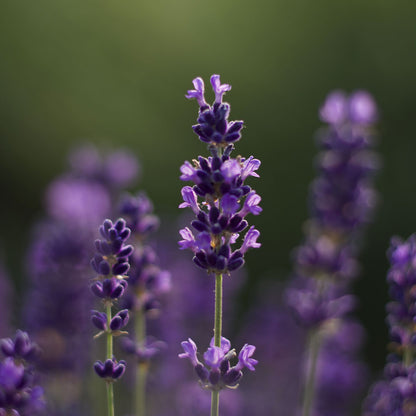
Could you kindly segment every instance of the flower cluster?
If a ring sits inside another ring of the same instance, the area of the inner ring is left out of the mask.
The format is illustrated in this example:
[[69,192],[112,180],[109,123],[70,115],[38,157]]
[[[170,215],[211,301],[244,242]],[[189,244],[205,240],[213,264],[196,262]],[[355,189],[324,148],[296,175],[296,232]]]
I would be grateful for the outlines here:
[[[122,198],[120,205],[120,213],[126,219],[127,225],[131,230],[135,248],[130,257],[129,286],[124,302],[125,307],[131,311],[136,328],[135,332],[141,332],[140,328],[145,326],[147,317],[158,317],[160,306],[160,298],[170,290],[171,284],[171,277],[169,272],[160,268],[158,264],[158,259],[155,251],[148,241],[149,236],[156,231],[159,225],[159,219],[153,212],[153,204],[144,192],[140,192],[135,196],[127,194]],[[165,346],[163,342],[155,340],[143,333],[135,333],[136,339],[124,338],[122,344],[124,351],[135,356],[138,363],[147,362]]]
[[37,345],[32,342],[26,332],[18,330],[14,339],[9,338],[0,340],[0,346],[1,350],[6,357],[0,364],[0,415],[3,416],[11,415],[16,416],[29,416],[39,414],[44,408],[43,389],[39,386],[35,385],[35,377],[32,364],[31,363],[37,355],[39,351]]
[[[130,229],[126,227],[126,221],[120,218],[114,223],[108,219],[100,226],[99,230],[103,239],[96,240],[95,245],[97,252],[91,262],[92,267],[98,275],[96,280],[91,287],[92,293],[102,300],[106,308],[106,313],[92,310],[92,322],[101,331],[96,336],[106,333],[108,337],[116,336],[123,333],[122,329],[126,326],[129,318],[128,310],[122,310],[112,317],[111,310],[112,304],[122,296],[127,286],[125,275],[129,269],[129,257],[133,251],[133,246],[124,244],[130,235]],[[101,377],[109,381],[117,379],[124,373],[125,367],[125,361],[117,362],[112,355],[112,346],[110,351],[106,351],[110,355],[104,363],[97,361],[94,366],[96,373]]]
[[[317,176],[310,187],[310,218],[307,224],[304,243],[295,251],[294,259],[295,267],[295,277],[286,293],[287,301],[299,323],[309,331],[309,343],[306,356],[307,365],[304,373],[303,414],[333,414],[332,405],[325,409],[329,401],[324,397],[339,394],[332,392],[331,383],[321,383],[326,378],[330,380],[329,373],[347,365],[351,368],[360,368],[357,349],[342,351],[339,343],[333,342],[340,334],[356,304],[356,300],[350,289],[351,280],[357,276],[359,268],[357,258],[360,237],[364,227],[371,219],[376,200],[376,194],[373,188],[372,178],[378,167],[378,161],[372,150],[372,124],[377,120],[377,108],[372,98],[367,92],[361,91],[355,92],[348,97],[343,92],[335,91],[329,95],[320,111],[321,120],[329,125],[318,134],[319,153],[316,162]],[[332,345],[331,354],[334,358],[332,368],[320,366],[326,345]]]
[[387,281],[389,285],[389,293],[392,300],[387,305],[387,319],[391,342],[389,346],[392,352],[388,357],[387,364],[385,368],[385,380],[379,382],[374,385],[365,404],[364,416],[384,416],[396,414],[401,415],[416,415],[416,333],[415,329],[416,315],[416,291],[416,235],[412,234],[406,242],[396,237],[392,239],[388,254],[391,265],[387,275]]
[[145,313],[151,313],[155,315],[160,307],[160,297],[170,290],[170,272],[161,269],[158,265],[158,260],[156,252],[147,241],[149,236],[155,231],[159,225],[159,220],[157,216],[153,214],[153,207],[152,203],[145,193],[141,192],[136,196],[125,195],[121,202],[120,208],[120,212],[127,221],[127,226],[133,231],[131,236],[135,243],[135,249],[130,258],[129,285],[129,290],[126,297],[126,304],[129,309],[136,311],[141,310]]
[[256,171],[260,165],[260,161],[252,156],[246,159],[240,156],[232,159],[231,154],[234,148],[232,142],[239,140],[242,121],[228,123],[229,104],[221,102],[223,94],[231,88],[228,84],[220,85],[219,75],[212,75],[211,82],[216,98],[212,107],[206,104],[204,97],[204,84],[201,78],[196,78],[194,82],[195,90],[188,91],[187,98],[196,98],[200,106],[198,125],[193,127],[201,140],[209,143],[210,157],[206,158],[200,156],[192,164],[187,161],[181,166],[181,180],[194,182],[193,186],[185,186],[182,190],[183,201],[179,208],[191,207],[196,217],[191,226],[196,230],[196,235],[187,227],[179,231],[183,239],[179,243],[181,249],[191,249],[195,254],[193,260],[197,265],[210,273],[221,274],[236,270],[244,264],[244,255],[249,248],[257,248],[261,245],[256,241],[260,234],[253,226],[249,228],[239,249],[232,250],[231,246],[237,241],[239,234],[249,226],[245,218],[248,213],[257,215],[263,210],[259,205],[261,197],[244,182],[250,176],[258,177]]
[[370,221],[375,206],[376,196],[372,183],[373,176],[378,167],[378,160],[372,150],[371,124],[377,119],[377,111],[374,101],[368,93],[359,90],[348,97],[342,92],[336,91],[329,95],[320,111],[321,120],[329,124],[318,136],[320,152],[317,159],[317,177],[312,184],[310,195],[310,216],[304,243],[295,252],[296,281],[288,292],[288,301],[294,310],[300,322],[309,327],[318,325],[329,319],[344,315],[351,310],[354,304],[350,295],[346,295],[350,281],[358,275],[357,248],[358,238],[365,224]]
[[235,350],[231,348],[231,342],[227,339],[221,336],[221,347],[214,346],[214,338],[210,341],[210,346],[204,354],[204,359],[205,365],[198,360],[197,355],[197,347],[193,340],[189,338],[188,341],[183,341],[181,344],[185,352],[179,355],[180,358],[188,358],[191,362],[199,378],[200,383],[204,388],[218,391],[225,388],[234,388],[238,386],[239,381],[243,375],[242,371],[245,367],[252,371],[256,370],[254,366],[258,363],[252,356],[255,350],[255,346],[247,344],[245,344],[238,355],[238,363],[231,367],[229,362],[237,356]]

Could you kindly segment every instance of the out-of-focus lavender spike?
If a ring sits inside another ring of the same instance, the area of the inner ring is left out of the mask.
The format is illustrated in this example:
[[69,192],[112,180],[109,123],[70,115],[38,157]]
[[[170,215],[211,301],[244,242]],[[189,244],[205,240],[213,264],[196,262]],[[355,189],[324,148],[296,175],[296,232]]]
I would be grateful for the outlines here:
[[33,237],[27,264],[32,286],[25,305],[24,320],[28,329],[44,351],[39,366],[41,373],[47,373],[73,372],[81,378],[89,359],[90,331],[88,323],[92,299],[91,294],[84,289],[90,276],[89,267],[89,258],[91,251],[87,242],[93,236],[85,230],[76,231],[64,224],[54,222],[39,225]]
[[[332,322],[342,322],[354,310],[356,302],[350,288],[352,279],[358,276],[359,269],[357,255],[360,244],[360,238],[364,228],[372,219],[377,197],[373,185],[373,177],[379,166],[379,161],[373,150],[373,137],[372,125],[377,119],[377,109],[374,101],[369,93],[360,90],[348,96],[339,90],[328,95],[320,111],[320,118],[329,125],[318,134],[319,155],[316,161],[317,176],[310,187],[310,218],[305,229],[305,242],[294,252],[295,276],[286,293],[287,302],[293,310],[298,322],[310,331],[310,341],[307,353],[311,356],[309,368],[306,370],[302,415],[309,416],[314,413],[314,408],[320,404],[320,396],[326,395],[325,383],[318,389],[316,381],[320,354],[320,350],[338,331],[327,333],[326,328]],[[343,356],[339,353],[339,363],[335,359],[331,363],[334,368],[345,365]],[[355,365],[354,354],[348,357],[352,369]]]
[[111,214],[111,198],[108,189],[99,183],[79,178],[72,178],[68,176],[64,176],[53,181],[49,186],[46,193],[46,206],[48,214],[56,220],[81,227],[86,226],[90,227],[97,226],[103,219]]
[[0,414],[5,416],[9,415],[18,416],[43,415],[45,410],[45,402],[42,388],[35,384],[34,366],[30,362],[34,357],[34,352],[39,350],[37,345],[33,343],[26,332],[18,330],[13,340],[10,338],[0,340],[2,351],[7,357],[0,364]]
[[389,293],[391,301],[387,304],[387,321],[389,328],[390,342],[389,346],[392,353],[387,357],[387,361],[384,371],[384,379],[375,383],[372,387],[364,404],[363,416],[412,415],[416,414],[416,356],[415,352],[416,334],[415,328],[416,316],[415,304],[416,298],[415,288],[416,278],[416,234],[414,234],[404,241],[396,237],[392,239],[388,252],[388,256],[391,266],[387,274],[387,280],[389,287]]
[[130,186],[137,180],[140,174],[140,167],[136,159],[129,151],[121,149],[114,150],[110,150],[106,152],[100,151],[94,146],[90,144],[78,147],[72,151],[69,158],[70,166],[74,175],[93,181],[98,182],[111,189],[117,188],[120,189]]

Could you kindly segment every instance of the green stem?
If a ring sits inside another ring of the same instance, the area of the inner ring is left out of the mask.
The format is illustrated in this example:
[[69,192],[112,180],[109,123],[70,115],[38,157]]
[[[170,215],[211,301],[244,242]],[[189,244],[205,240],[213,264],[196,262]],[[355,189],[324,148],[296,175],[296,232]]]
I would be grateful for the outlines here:
[[[109,329],[110,328],[110,324],[112,317],[111,303],[108,303],[106,307],[107,319],[107,326],[108,330],[107,335],[107,359],[113,359],[113,338],[112,334]],[[111,381],[107,381],[107,398],[108,416],[114,416],[114,397],[113,384]]]
[[114,416],[114,398],[113,383],[112,381],[108,381],[107,384],[107,398],[108,412],[108,416]]
[[[135,410],[135,416],[145,416],[146,402],[146,384],[148,368],[148,363],[139,363],[137,367],[136,375],[136,379]],[[146,320],[144,312],[141,308],[136,314],[135,319],[135,332],[136,340],[137,344],[141,347],[145,347],[146,333]]]
[[[214,345],[221,348],[222,322],[222,297],[223,299],[222,282],[223,278],[222,274],[217,274],[215,284],[215,307],[214,330]],[[211,416],[219,416],[219,391],[212,391],[211,400]]]
[[317,363],[321,342],[321,335],[319,330],[312,330],[309,340],[309,344],[307,353],[308,357],[308,366],[307,373],[305,379],[306,381],[304,390],[302,416],[309,416],[311,411],[314,399],[315,391],[315,383]]
[[222,278],[223,280],[222,274],[216,275],[215,290],[215,309],[214,332],[214,345],[218,347],[222,346],[221,345],[222,327],[222,296],[223,298],[222,289]]
[[211,400],[211,411],[210,415],[213,416],[218,416],[219,414],[219,391],[212,391]]
[[409,347],[405,347],[403,357],[403,364],[407,367],[409,367],[413,362],[413,356],[411,346],[407,346]]

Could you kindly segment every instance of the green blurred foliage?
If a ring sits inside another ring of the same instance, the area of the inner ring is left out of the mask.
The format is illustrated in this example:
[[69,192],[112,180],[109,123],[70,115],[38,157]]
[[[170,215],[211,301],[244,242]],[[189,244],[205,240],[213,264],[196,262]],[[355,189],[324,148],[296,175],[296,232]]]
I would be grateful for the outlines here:
[[254,155],[262,160],[261,179],[251,182],[263,198],[264,213],[254,221],[262,232],[263,249],[248,255],[251,289],[263,277],[284,279],[290,275],[290,252],[302,239],[301,225],[307,216],[306,194],[313,175],[314,133],[320,125],[317,115],[319,106],[331,89],[368,89],[375,97],[381,109],[380,146],[384,166],[377,183],[381,194],[381,202],[375,224],[370,228],[362,257],[363,275],[356,287],[361,303],[359,313],[369,330],[368,354],[376,368],[383,366],[385,350],[384,304],[387,298],[385,280],[387,264],[385,254],[391,234],[406,236],[416,230],[416,181],[413,169],[416,150],[413,128],[416,105],[416,3],[409,1],[366,0],[336,1],[323,0],[259,1],[144,0],[140,1],[88,0],[3,0],[0,5],[0,158],[2,238],[3,251],[19,286],[19,268],[15,265],[22,259],[32,222],[41,216],[43,191],[48,182],[64,169],[67,151],[85,140],[101,145],[129,148],[141,161],[144,173],[142,186],[154,201],[158,213],[173,217],[177,215],[181,184],[178,178],[178,168],[183,161],[206,152],[190,128],[197,114],[196,103],[185,100],[184,95],[194,77],[217,73],[234,88],[226,97],[232,105],[232,118],[247,121],[243,139],[238,145],[238,152],[245,156]]

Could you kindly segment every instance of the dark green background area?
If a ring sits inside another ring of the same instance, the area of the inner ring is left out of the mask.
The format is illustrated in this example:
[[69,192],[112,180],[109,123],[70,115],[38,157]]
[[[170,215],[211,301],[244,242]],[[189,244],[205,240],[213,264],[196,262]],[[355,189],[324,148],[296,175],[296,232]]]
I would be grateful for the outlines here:
[[117,147],[127,147],[140,158],[144,172],[141,185],[155,202],[157,212],[172,218],[177,215],[180,196],[179,165],[207,151],[190,129],[196,118],[197,106],[183,97],[193,78],[199,75],[207,79],[214,72],[234,87],[226,98],[232,105],[232,118],[246,120],[243,140],[237,144],[238,153],[247,156],[252,154],[262,160],[261,179],[250,182],[263,197],[264,213],[253,220],[262,233],[263,248],[246,256],[252,287],[262,278],[283,279],[290,275],[290,252],[302,239],[301,225],[307,217],[306,194],[313,175],[314,133],[320,125],[316,112],[330,89],[367,89],[376,97],[381,113],[379,149],[383,160],[383,169],[377,180],[381,200],[375,224],[369,228],[361,260],[363,265],[362,278],[355,286],[360,302],[359,313],[369,332],[366,354],[374,369],[382,368],[385,357],[386,330],[384,324],[386,294],[385,275],[388,266],[385,255],[391,234],[406,236],[416,230],[416,197],[414,117],[416,107],[416,3],[411,1],[354,0],[350,1],[308,0],[276,1],[122,0],[2,0],[0,10],[0,156],[2,249],[19,291],[24,289],[20,276],[23,266],[19,266],[27,243],[31,223],[41,216],[43,191],[48,182],[64,169],[67,151],[77,144],[85,141]]

